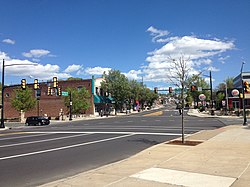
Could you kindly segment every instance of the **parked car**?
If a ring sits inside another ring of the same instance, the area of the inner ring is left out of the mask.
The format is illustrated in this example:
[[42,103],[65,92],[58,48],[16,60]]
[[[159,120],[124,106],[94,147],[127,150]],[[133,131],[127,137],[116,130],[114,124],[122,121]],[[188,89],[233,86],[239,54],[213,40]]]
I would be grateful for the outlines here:
[[44,125],[48,125],[50,124],[50,120],[48,118],[41,116],[30,116],[32,117],[27,117],[26,122],[25,124],[29,126],[30,125],[40,125],[38,126]]

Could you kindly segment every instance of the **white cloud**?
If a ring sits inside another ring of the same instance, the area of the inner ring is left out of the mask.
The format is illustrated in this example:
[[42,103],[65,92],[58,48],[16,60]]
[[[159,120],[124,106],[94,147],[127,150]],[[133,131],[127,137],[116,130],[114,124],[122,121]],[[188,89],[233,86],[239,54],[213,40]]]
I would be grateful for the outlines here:
[[141,70],[136,71],[138,70],[131,70],[127,73],[121,73],[123,74],[130,80],[136,80],[143,79],[141,78],[143,77],[138,75],[142,74]]
[[21,54],[24,56],[30,58],[38,58],[49,55],[50,53],[50,51],[42,49],[34,49],[32,50],[28,51],[30,52],[25,52]]
[[[153,36],[152,41],[155,42],[166,42],[166,40],[159,37],[163,37],[168,35],[169,33],[169,31],[159,30],[151,26],[147,29],[147,33],[148,32],[152,33],[149,35]],[[158,39],[159,38],[161,39]]]
[[111,70],[111,68],[96,67],[93,68],[89,67],[85,69],[84,72],[85,74],[96,75],[102,75],[105,71],[106,73]]
[[[65,79],[66,78],[71,77],[71,75],[67,73],[61,73],[60,71],[60,67],[57,65],[48,64],[44,65],[34,62],[27,60],[13,59],[9,57],[6,53],[0,51],[0,59],[5,59],[5,64],[6,66],[5,71],[6,75],[11,76],[21,77],[24,78],[29,77],[33,77],[43,81],[50,80],[55,76],[56,76],[61,79]],[[12,65],[13,66],[8,66],[8,65]],[[24,65],[21,65],[19,64],[23,64]],[[17,64],[18,64],[18,65],[14,65]]]
[[[165,34],[159,34],[164,32],[161,30],[155,29],[154,27],[150,27],[147,31],[149,31],[153,37],[153,42],[157,42],[162,41],[167,42],[163,46],[153,51],[148,53],[146,60],[148,63],[148,65],[140,67],[142,68],[142,72],[145,76],[145,81],[164,82],[169,82],[170,78],[169,77],[174,75],[174,71],[172,62],[172,58],[178,60],[182,56],[186,59],[190,75],[199,71],[198,70],[208,66],[212,68],[211,71],[220,71],[216,67],[212,67],[212,61],[215,57],[221,56],[223,52],[234,49],[235,47],[233,41],[224,41],[217,38],[215,39],[209,39],[199,38],[196,36],[185,36],[181,37],[175,36],[165,38],[169,31],[165,31]],[[222,61],[228,57],[226,57],[223,59],[221,58]]]
[[7,39],[2,40],[3,43],[10,44],[14,45],[15,44],[15,40]]
[[78,71],[83,67],[81,65],[77,65],[73,64],[71,65],[70,65],[63,71],[66,73],[70,73]]

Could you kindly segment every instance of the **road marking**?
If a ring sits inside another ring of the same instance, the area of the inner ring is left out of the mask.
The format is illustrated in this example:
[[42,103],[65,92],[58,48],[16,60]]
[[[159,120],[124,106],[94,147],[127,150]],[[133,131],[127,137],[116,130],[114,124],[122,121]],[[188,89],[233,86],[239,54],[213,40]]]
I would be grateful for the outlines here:
[[144,116],[159,116],[163,114],[163,112],[162,111],[158,111],[158,112],[151,113],[143,115]]
[[99,143],[109,141],[123,138],[131,136],[133,136],[133,134],[130,134],[126,135],[110,138],[89,142],[78,144],[67,146],[61,147],[39,151],[27,153],[16,155],[9,156],[3,157],[0,158],[0,160],[4,160],[16,158],[28,156],[40,154],[45,153],[57,151],[73,148],[82,146],[86,146],[87,145]]
[[56,134],[119,134],[136,135],[153,135],[170,136],[180,136],[183,134],[179,133],[161,133],[155,132],[157,133],[143,132],[121,132],[111,131],[107,132],[103,131],[94,131],[90,132],[86,131],[87,132],[73,131],[56,131],[54,132],[31,132],[33,133],[37,133],[37,134],[41,133]]
[[0,148],[7,147],[17,146],[22,145],[31,144],[45,142],[59,140],[64,139],[77,137],[81,136],[90,135],[88,134],[79,134],[81,135],[77,134],[79,135],[74,135],[62,137],[48,139],[42,140],[33,141],[29,142],[20,143],[5,145],[1,145]]
[[0,134],[0,136],[6,136],[11,135],[24,134],[29,133],[27,132],[14,132],[12,133],[8,133]]
[[228,187],[232,185],[236,179],[236,178],[229,177],[225,177],[212,175],[196,173],[181,171],[167,169],[159,168],[150,168],[138,173],[131,176],[129,177],[146,180],[158,182],[163,183],[168,183],[168,184],[184,186],[189,187],[209,187],[213,186]]
[[[40,136],[49,135],[47,134],[41,134],[37,135],[32,135],[26,136],[12,137],[4,138],[0,139],[0,141],[5,140],[14,139],[18,139],[32,137]],[[28,132],[24,133],[27,134],[31,134]]]

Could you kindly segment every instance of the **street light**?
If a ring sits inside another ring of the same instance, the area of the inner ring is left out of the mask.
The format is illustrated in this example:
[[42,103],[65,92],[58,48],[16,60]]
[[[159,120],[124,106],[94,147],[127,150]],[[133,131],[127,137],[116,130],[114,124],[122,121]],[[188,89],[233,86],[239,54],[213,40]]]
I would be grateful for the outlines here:
[[2,98],[2,102],[1,117],[1,121],[0,128],[5,128],[4,121],[4,90],[5,86],[4,85],[4,81],[5,67],[14,66],[20,65],[25,66],[29,65],[36,66],[38,65],[36,64],[11,64],[5,65],[5,61],[3,58],[2,69],[2,92],[1,94]]
[[243,126],[246,126],[247,124],[246,112],[245,101],[245,94],[243,81],[243,77],[242,73],[243,69],[243,66],[245,63],[246,62],[242,61],[241,70],[241,80],[242,92],[243,96],[242,100],[243,110],[243,120],[244,118],[243,122]]

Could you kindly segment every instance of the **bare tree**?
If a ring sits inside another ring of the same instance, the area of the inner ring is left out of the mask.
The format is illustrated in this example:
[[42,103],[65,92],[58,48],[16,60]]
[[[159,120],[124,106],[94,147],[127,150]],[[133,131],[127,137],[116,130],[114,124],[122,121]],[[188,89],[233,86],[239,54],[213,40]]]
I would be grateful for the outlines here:
[[175,85],[178,86],[181,90],[180,100],[181,108],[179,109],[181,114],[182,120],[182,143],[186,142],[185,141],[184,136],[185,132],[184,125],[184,118],[183,114],[184,110],[184,99],[185,101],[184,95],[184,91],[187,85],[187,80],[190,74],[190,72],[192,69],[190,62],[190,59],[185,59],[184,55],[182,55],[177,59],[169,58],[169,65],[170,63],[168,76],[169,80]]

